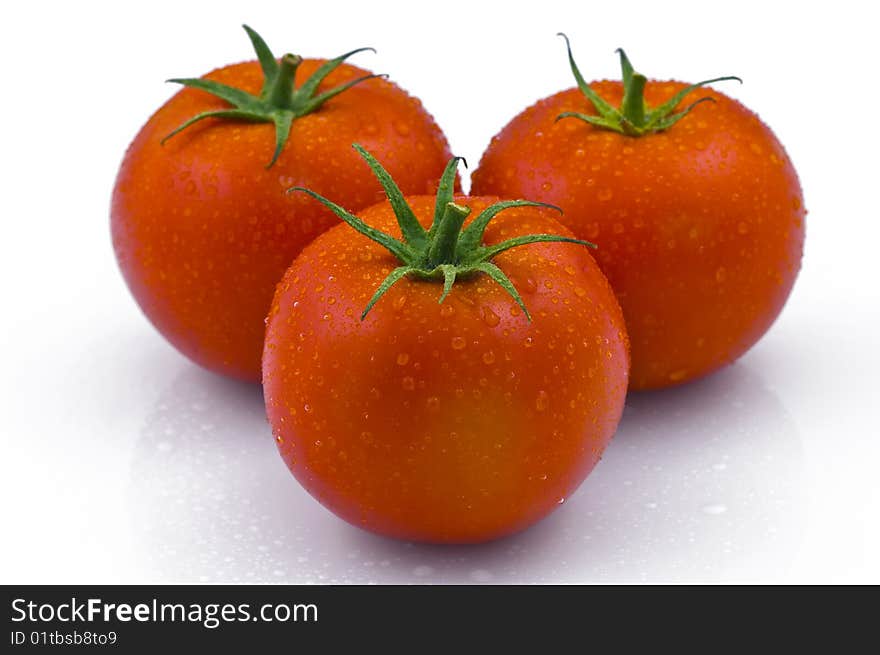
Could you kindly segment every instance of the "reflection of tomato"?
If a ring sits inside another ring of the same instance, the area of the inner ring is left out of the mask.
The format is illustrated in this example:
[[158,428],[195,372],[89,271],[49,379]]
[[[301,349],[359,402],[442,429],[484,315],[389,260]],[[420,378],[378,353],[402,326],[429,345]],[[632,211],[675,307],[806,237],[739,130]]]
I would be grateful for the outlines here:
[[[596,115],[594,107],[577,88],[543,99],[517,116],[493,139],[473,177],[473,193],[532,198],[555,204],[565,210],[561,221],[579,237],[598,243],[597,260],[616,292],[625,315],[632,348],[631,386],[636,389],[665,387],[702,376],[741,356],[769,327],[784,305],[798,271],[803,247],[805,210],[796,173],[781,144],[766,125],[738,102],[714,90],[696,89],[679,109],[696,100],[712,97],[663,131],[633,137],[593,126],[574,117],[556,118],[567,111]],[[686,87],[680,83],[649,81],[643,93],[649,107],[656,107]],[[591,84],[592,90],[615,107],[622,102],[623,84],[606,81]]]
[[[377,78],[364,81],[325,102],[312,113],[293,120],[289,136],[276,162],[268,168],[275,146],[275,127],[270,123],[209,118],[187,128],[161,145],[161,140],[187,120],[201,112],[230,109],[230,104],[202,90],[184,88],[150,118],[126,152],[113,193],[111,222],[114,247],[128,285],[146,315],[179,350],[203,366],[234,377],[259,380],[265,316],[277,281],[303,246],[338,220],[328,211],[306,197],[285,193],[290,186],[304,185],[337,198],[355,210],[382,199],[381,187],[350,147],[356,139],[381,156],[405,192],[422,193],[434,188],[449,154],[443,135],[418,101],[393,84]],[[226,66],[205,77],[259,95],[263,78],[260,65],[255,61]],[[343,63],[327,76],[316,94],[366,75],[364,70]],[[295,71],[297,89],[324,62],[304,59]]]
[[[523,529],[558,507],[593,468],[617,426],[627,386],[628,354],[622,316],[614,295],[586,248],[566,243],[535,243],[504,252],[493,259],[521,293],[531,322],[506,290],[482,273],[456,281],[441,305],[442,281],[405,277],[392,286],[361,321],[359,317],[379,284],[400,263],[383,248],[344,225],[326,232],[304,249],[279,284],[269,317],[264,356],[264,388],[268,413],[282,455],[295,476],[321,503],[353,524],[382,534],[413,540],[449,543],[484,541]],[[519,207],[505,210],[488,226],[484,241],[490,245],[523,233],[569,234],[544,208]],[[359,213],[366,223],[396,236],[401,235],[388,202]],[[407,198],[418,219],[426,226],[435,207],[433,196]],[[454,202],[472,208],[471,219],[494,199],[458,196]]]

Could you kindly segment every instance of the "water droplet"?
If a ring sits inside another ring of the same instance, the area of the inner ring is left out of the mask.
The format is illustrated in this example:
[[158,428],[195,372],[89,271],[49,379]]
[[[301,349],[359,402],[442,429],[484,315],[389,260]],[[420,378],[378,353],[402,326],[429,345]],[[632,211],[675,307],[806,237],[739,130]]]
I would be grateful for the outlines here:
[[451,345],[454,350],[460,350],[466,348],[466,342],[464,338],[460,336],[454,336],[451,341]]
[[606,188],[600,190],[597,195],[598,199],[603,202],[610,200],[613,196],[613,192],[610,188]]
[[307,404],[304,404],[303,408],[306,413],[310,413],[312,412],[312,408],[310,404],[306,403]]
[[672,372],[668,375],[669,380],[673,382],[677,382],[682,380],[686,377],[687,373],[687,369],[679,369]]
[[715,275],[716,282],[721,283],[726,279],[726,269],[722,266],[716,270]]
[[580,297],[584,297],[586,294],[586,292],[583,288],[579,287],[575,287],[574,291],[577,296]]
[[740,221],[737,226],[737,230],[739,234],[744,235],[748,233],[749,229],[749,227],[747,223],[743,221]]
[[409,136],[411,132],[411,128],[409,124],[401,120],[397,120],[393,122],[393,128],[399,135],[404,137]]
[[552,190],[553,186],[551,182],[547,181],[542,184],[542,190],[544,191],[548,191]]
[[549,405],[549,398],[547,393],[543,390],[538,392],[535,402],[536,409],[539,411],[545,411]]
[[427,399],[426,404],[428,409],[433,411],[438,409],[440,403],[439,398],[435,396],[432,396]]
[[440,310],[440,315],[445,318],[451,316],[454,312],[454,306],[450,303],[442,303]]
[[534,343],[533,338],[529,336],[524,339],[524,345],[527,349],[528,348],[532,347],[533,343]]
[[498,325],[500,321],[500,317],[488,306],[483,306],[481,309],[481,316],[484,323],[490,327],[494,327]]
[[495,362],[495,356],[494,352],[490,350],[484,353],[482,357],[483,362],[487,365],[490,365]]
[[379,131],[378,125],[371,123],[369,124],[368,124],[364,127],[364,131],[368,134],[373,135],[377,134]]
[[410,391],[414,390],[415,384],[414,378],[410,376],[405,376],[402,381],[402,385],[405,390]]
[[407,364],[409,360],[409,354],[401,352],[397,355],[396,362],[398,365],[403,366]]
[[407,302],[407,295],[400,295],[394,299],[392,304],[395,310],[401,310]]

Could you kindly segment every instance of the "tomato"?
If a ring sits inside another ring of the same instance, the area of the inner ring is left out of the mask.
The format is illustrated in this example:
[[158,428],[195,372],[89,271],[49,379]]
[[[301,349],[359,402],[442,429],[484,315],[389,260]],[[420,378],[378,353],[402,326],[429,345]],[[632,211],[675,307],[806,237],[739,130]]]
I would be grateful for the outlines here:
[[[279,283],[269,316],[263,363],[265,404],[281,455],[302,485],[325,506],[350,523],[374,532],[403,539],[443,543],[482,542],[521,530],[560,506],[597,463],[620,418],[628,382],[628,351],[622,315],[612,290],[585,247],[565,242],[567,233],[546,208],[522,201],[496,204],[497,198],[451,196],[452,161],[440,186],[439,201],[431,196],[395,196],[360,213],[359,232],[374,228],[398,238],[381,245],[343,225],[327,231],[304,249]],[[488,248],[512,238],[521,246],[493,256],[490,269],[475,261],[492,253]],[[468,229],[503,207],[481,237]],[[409,224],[399,218],[411,208],[414,217]],[[337,208],[349,223],[359,220]],[[465,228],[455,237],[469,211]]]
[[[635,73],[621,52],[624,82],[602,81],[561,92],[541,100],[512,119],[491,142],[473,176],[472,193],[533,198],[560,206],[564,211],[561,221],[579,237],[598,243],[597,261],[613,286],[624,312],[632,349],[631,388],[644,389],[667,387],[705,375],[740,357],[759,339],[780,313],[798,273],[803,248],[805,211],[801,188],[794,167],[780,142],[760,119],[740,103],[713,89],[692,87],[676,81],[649,81]],[[597,95],[602,111],[584,95]],[[638,128],[639,110],[645,125]],[[627,107],[635,118],[626,120]],[[576,78],[581,76],[571,59]]]
[[[421,194],[434,189],[450,153],[444,137],[422,105],[399,87],[337,58],[328,62],[285,55],[278,64],[258,35],[248,30],[260,60],[225,66],[198,80],[182,80],[188,87],[176,94],[147,121],[126,152],[113,192],[111,216],[112,239],[119,264],[133,295],[148,318],[176,348],[202,366],[232,377],[258,381],[266,315],[275,285],[301,248],[337,221],[331,212],[304,196],[285,193],[290,186],[301,185],[332,195],[356,210],[381,200],[381,188],[350,147],[356,139],[383,157],[404,191]],[[206,112],[224,113],[200,120],[175,133],[185,122]],[[324,93],[359,82],[312,107]],[[206,86],[242,105],[242,110],[205,90]],[[298,95],[292,109],[282,110],[290,102],[293,76]],[[303,89],[331,69],[316,89]]]

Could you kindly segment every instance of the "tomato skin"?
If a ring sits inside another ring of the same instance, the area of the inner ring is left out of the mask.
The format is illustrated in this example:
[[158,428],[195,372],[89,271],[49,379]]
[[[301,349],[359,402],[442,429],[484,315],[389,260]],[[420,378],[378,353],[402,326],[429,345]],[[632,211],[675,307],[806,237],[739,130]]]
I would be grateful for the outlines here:
[[[532,244],[503,253],[494,259],[520,291],[533,320],[530,324],[509,294],[483,274],[456,283],[443,303],[438,304],[442,283],[404,278],[384,295],[362,322],[359,318],[371,295],[398,261],[378,245],[343,225],[328,231],[303,250],[279,284],[269,317],[263,363],[266,408],[282,457],[302,485],[325,506],[352,524],[387,536],[438,543],[479,543],[521,530],[559,506],[593,468],[617,427],[626,393],[629,360],[622,315],[614,295],[586,248],[575,244]],[[504,211],[488,226],[486,243],[494,243],[521,233],[569,234],[544,209],[518,208]],[[358,214],[369,224],[399,237],[389,204],[383,203]],[[426,227],[435,205],[433,196],[407,199]],[[472,209],[471,218],[496,199],[458,198]]]
[[[706,375],[741,356],[763,335],[781,311],[797,275],[803,250],[805,209],[797,174],[785,151],[770,129],[740,103],[712,89],[699,89],[687,97],[686,103],[709,96],[717,102],[704,102],[667,131],[635,138],[599,129],[573,117],[554,121],[564,111],[595,113],[579,90],[569,89],[542,100],[518,115],[493,139],[473,177],[473,193],[530,198],[556,204],[565,210],[561,221],[579,237],[599,244],[594,256],[613,287],[623,308],[632,348],[631,389],[650,389],[672,386]],[[654,107],[673,96],[684,83],[650,81],[645,88],[645,100]],[[599,95],[618,107],[623,93],[620,82],[604,81],[590,84]]]
[[[111,214],[112,239],[121,270],[135,298],[148,318],[174,346],[198,364],[219,373],[246,380],[259,381],[265,317],[275,286],[289,264],[305,245],[339,220],[328,211],[300,194],[286,194],[288,188],[301,184],[339,200],[354,211],[383,199],[381,187],[350,146],[356,140],[380,156],[405,193],[424,193],[433,190],[450,154],[446,139],[419,101],[392,83],[372,78],[327,101],[319,110],[294,121],[288,141],[276,164],[266,169],[274,151],[275,127],[271,124],[209,119],[190,126],[160,146],[161,139],[197,113],[228,107],[225,102],[200,90],[182,89],[149,119],[127,150],[113,190]],[[258,95],[264,78],[257,61],[229,65],[205,76]],[[323,80],[321,92],[368,72],[345,63]],[[324,60],[303,60],[296,73],[299,86]]]

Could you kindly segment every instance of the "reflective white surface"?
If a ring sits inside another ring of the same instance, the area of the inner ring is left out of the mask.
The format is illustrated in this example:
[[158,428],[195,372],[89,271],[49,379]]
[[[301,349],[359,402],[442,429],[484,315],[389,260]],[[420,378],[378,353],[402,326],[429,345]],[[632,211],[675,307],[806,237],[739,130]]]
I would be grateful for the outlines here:
[[[266,423],[259,389],[220,378],[192,366],[161,339],[139,313],[117,273],[107,234],[109,194],[122,151],[146,115],[171,92],[160,80],[249,56],[238,9],[220,4],[199,29],[197,11],[179,6],[172,25],[157,12],[110,10],[103,27],[57,5],[52,27],[44,24],[38,8],[15,8],[16,33],[1,44],[3,61],[14,62],[28,52],[30,64],[9,71],[7,84],[32,100],[29,110],[0,107],[10,131],[3,148],[4,237],[0,242],[0,289],[3,297],[0,490],[4,537],[0,542],[0,582],[311,582],[315,583],[700,582],[731,581],[880,582],[880,499],[877,395],[879,300],[875,269],[880,213],[875,202],[877,133],[853,128],[813,95],[813,82],[830,83],[846,98],[864,86],[854,61],[868,54],[867,22],[853,9],[828,17],[804,11],[801,31],[790,31],[787,15],[746,5],[723,30],[705,34],[684,22],[670,21],[663,39],[650,24],[598,35],[588,24],[616,24],[612,16],[580,16],[551,2],[542,16],[498,25],[488,8],[468,7],[472,20],[458,25],[463,46],[453,51],[434,29],[402,31],[352,10],[352,26],[335,28],[322,44],[315,30],[280,29],[276,7],[257,6],[246,19],[280,49],[287,35],[302,40],[304,54],[340,51],[366,42],[380,46],[381,59],[363,64],[387,71],[422,98],[446,130],[455,150],[475,164],[490,135],[526,103],[570,83],[553,33],[568,30],[581,59],[597,62],[597,74],[614,75],[613,47],[626,44],[635,63],[655,55],[655,74],[678,70],[691,80],[736,71],[748,82],[730,92],[758,109],[787,146],[799,170],[810,210],[804,268],[785,312],[767,336],[737,364],[707,379],[672,391],[631,395],[619,431],[594,473],[554,515],[524,533],[481,547],[433,547],[386,540],[346,525],[311,499],[284,468]],[[514,42],[529,50],[531,70],[553,72],[524,81],[496,62],[515,56]],[[48,89],[34,71],[49,70],[61,51],[66,71]],[[101,111],[69,101],[59,117],[56,101],[92,95]],[[489,73],[498,75],[491,88],[500,109],[460,98],[486,98]],[[689,48],[668,49],[666,38],[689,33]],[[834,34],[818,51],[810,24]],[[877,90],[863,89],[862,106],[877,106]],[[453,71],[454,97],[438,81]],[[100,61],[104,48],[126,57]],[[113,74],[118,79],[110,86],[97,78]],[[742,35],[749,35],[750,52],[741,49]],[[301,9],[315,20],[321,9]]]
[[[746,570],[765,579],[778,577],[803,533],[804,509],[802,489],[803,452],[795,424],[774,394],[746,366],[737,366],[687,390],[632,396],[620,429],[597,472],[550,519],[521,534],[488,546],[457,548],[404,544],[366,534],[338,521],[322,509],[291,478],[277,454],[263,414],[260,394],[253,388],[223,380],[187,367],[158,395],[135,444],[128,495],[139,560],[157,579],[205,581],[378,582],[540,582],[646,580],[661,575],[684,580],[738,578]],[[757,550],[763,551],[760,563],[750,557]]]

